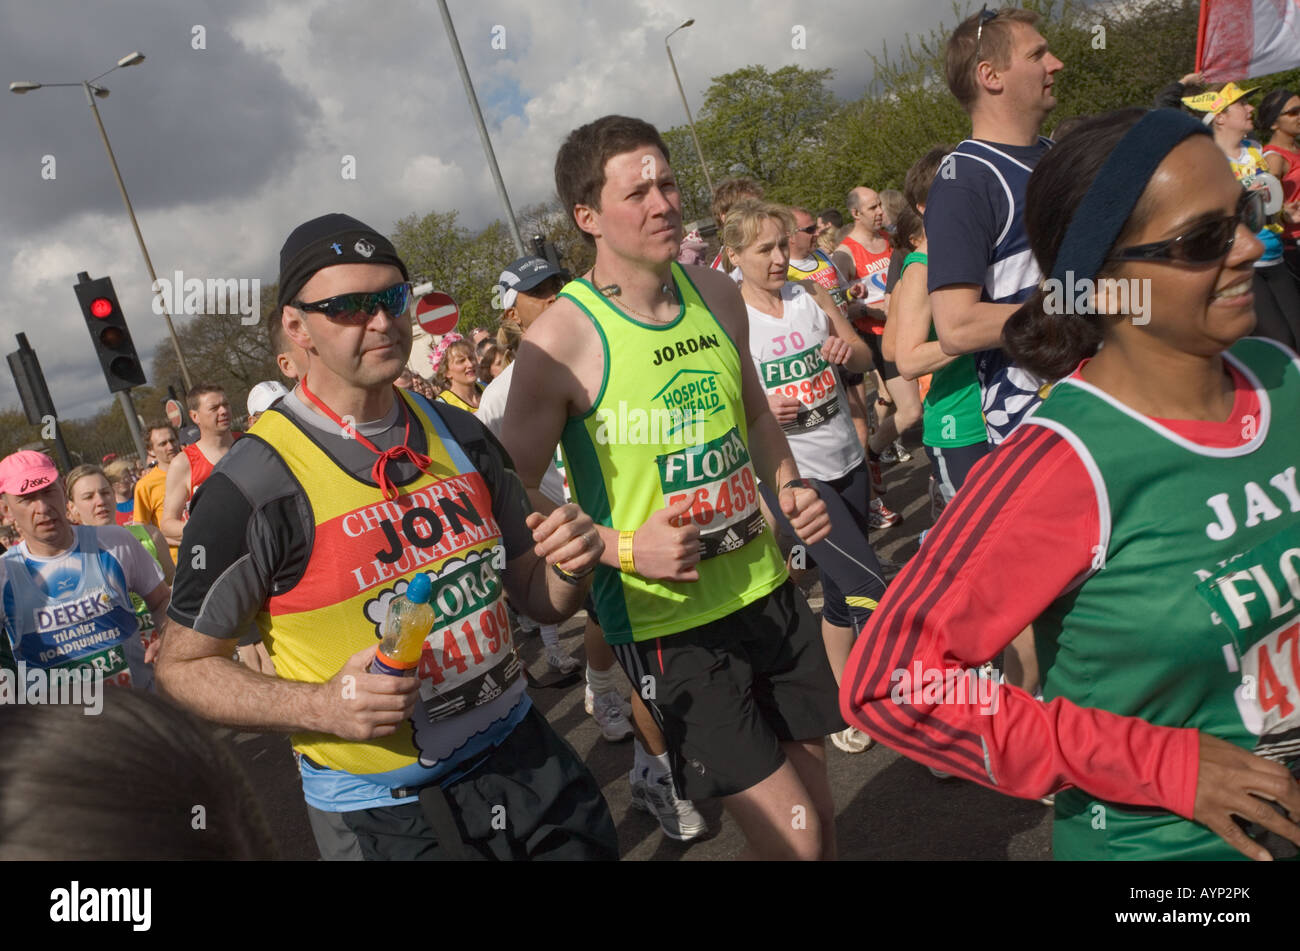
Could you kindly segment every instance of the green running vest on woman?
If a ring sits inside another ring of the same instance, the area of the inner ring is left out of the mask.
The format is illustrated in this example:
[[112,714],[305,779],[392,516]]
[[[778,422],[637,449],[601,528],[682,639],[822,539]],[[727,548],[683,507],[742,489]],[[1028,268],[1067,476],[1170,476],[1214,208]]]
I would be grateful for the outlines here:
[[[1259,338],[1239,340],[1225,355],[1255,389],[1261,404],[1259,420],[1245,418],[1243,446],[1214,449],[1194,444],[1074,377],[1062,380],[1024,425],[1046,426],[1066,438],[1088,470],[1096,491],[1101,527],[1091,571],[1033,623],[1045,700],[1063,697],[1077,704],[1170,727],[1198,729],[1295,768],[1300,758],[1300,500],[1296,477],[1299,454],[1294,426],[1300,415],[1300,368],[1281,347]],[[1076,788],[1056,796],[1053,848],[1057,859],[1245,859],[1207,828],[1167,812],[1100,801]]]
[[[130,592],[131,599],[139,625],[139,634],[143,643],[147,646],[157,639],[158,631],[153,616],[143,598],[135,592]],[[129,524],[125,526],[140,543],[154,560],[158,561],[158,552],[153,540],[143,525],[137,524]]]
[[771,592],[787,578],[783,560],[758,505],[757,479],[750,457],[741,379],[742,356],[677,263],[671,273],[682,305],[676,318],[661,327],[641,324],[614,307],[585,280],[571,281],[560,293],[590,317],[604,349],[604,378],[591,411],[567,421],[561,443],[572,498],[599,524],[619,530],[636,530],[662,507],[692,498],[690,514],[700,528],[704,550],[697,582],[656,582],[602,565],[597,568],[592,589],[601,625],[610,644],[647,640],[684,631],[726,616]]
[[[962,354],[950,363],[932,372],[930,387],[923,401],[923,446],[942,448],[960,448],[987,441],[987,432],[981,406],[979,385],[972,354]],[[918,263],[928,268],[928,253],[913,251],[906,256],[901,269],[899,279],[911,264]],[[931,319],[927,341],[938,342],[937,334]]]

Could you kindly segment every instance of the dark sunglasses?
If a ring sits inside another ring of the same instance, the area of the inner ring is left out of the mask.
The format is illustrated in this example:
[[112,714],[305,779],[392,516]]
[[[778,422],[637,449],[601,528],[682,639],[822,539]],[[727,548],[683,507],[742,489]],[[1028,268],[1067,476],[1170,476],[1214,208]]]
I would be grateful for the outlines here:
[[323,313],[330,320],[344,325],[357,326],[367,323],[382,307],[391,318],[404,315],[410,299],[411,287],[410,283],[400,283],[378,292],[358,292],[339,295],[316,302],[309,303],[297,300],[290,305],[300,310]]
[[1229,253],[1235,241],[1238,224],[1243,225],[1253,234],[1258,233],[1266,223],[1263,193],[1250,191],[1242,194],[1235,214],[1201,223],[1185,233],[1169,240],[1127,247],[1111,254],[1109,261],[1154,261],[1163,260],[1190,263],[1206,263],[1222,259]]
[[985,25],[998,17],[1001,13],[1000,9],[994,10],[989,10],[986,3],[980,11],[977,29],[976,47],[975,50],[977,64],[981,58],[981,50],[982,30]]
[[816,224],[815,224],[801,228],[795,228],[791,234],[796,233],[803,233],[811,236],[817,234],[818,229]]
[[1300,116],[1300,106],[1297,106],[1279,113],[1279,116],[1293,117]]

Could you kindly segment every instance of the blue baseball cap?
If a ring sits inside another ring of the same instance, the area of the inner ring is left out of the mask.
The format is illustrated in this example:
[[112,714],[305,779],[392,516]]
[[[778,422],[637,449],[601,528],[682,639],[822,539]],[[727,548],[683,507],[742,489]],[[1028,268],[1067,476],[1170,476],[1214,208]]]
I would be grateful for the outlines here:
[[502,291],[501,298],[502,308],[508,308],[513,306],[517,292],[527,292],[538,286],[553,276],[558,276],[568,279],[568,272],[556,267],[544,258],[529,255],[511,262],[501,274],[498,283]]

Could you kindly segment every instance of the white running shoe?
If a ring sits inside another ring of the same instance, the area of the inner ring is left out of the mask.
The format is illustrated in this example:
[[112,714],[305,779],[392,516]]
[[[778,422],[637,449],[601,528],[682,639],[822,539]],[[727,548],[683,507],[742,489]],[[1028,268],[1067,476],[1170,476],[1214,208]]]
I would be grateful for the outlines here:
[[864,752],[874,744],[874,740],[864,732],[854,727],[849,727],[844,730],[831,734],[830,739],[837,748],[847,753],[854,754]]
[[623,712],[621,698],[615,691],[595,697],[592,714],[601,730],[603,737],[610,742],[620,742],[633,737],[633,728],[627,717]]
[[707,823],[691,801],[678,798],[673,787],[670,774],[665,773],[651,781],[648,768],[642,768],[639,773],[634,769],[629,775],[631,791],[631,805],[656,817],[664,834],[677,841],[691,841],[707,832]]
[[552,670],[562,674],[568,674],[578,669],[581,664],[578,660],[567,654],[560,645],[556,644],[545,647],[545,652],[548,665]]
[[[589,715],[594,715],[594,704],[595,696],[589,683],[584,687],[584,706],[585,712]],[[631,717],[631,703],[616,692],[614,694],[618,697],[622,713],[624,717]]]

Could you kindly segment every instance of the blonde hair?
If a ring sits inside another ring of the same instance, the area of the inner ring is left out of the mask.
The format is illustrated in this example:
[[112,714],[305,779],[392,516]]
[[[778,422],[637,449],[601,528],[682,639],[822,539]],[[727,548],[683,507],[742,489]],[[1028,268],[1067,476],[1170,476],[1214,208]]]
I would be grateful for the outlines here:
[[444,349],[435,374],[435,381],[442,390],[451,387],[447,374],[451,352],[458,351],[463,352],[476,368],[478,364],[476,348],[469,340],[462,338],[451,343]]
[[756,240],[764,222],[769,219],[776,220],[783,234],[788,234],[794,230],[795,224],[793,215],[785,206],[753,199],[746,199],[736,204],[728,211],[723,230],[723,243],[730,250],[738,252],[746,248]]
[[112,462],[105,467],[102,471],[105,476],[111,484],[119,484],[125,482],[127,474],[132,467],[131,462],[121,459]]
[[517,352],[522,340],[523,332],[521,327],[514,321],[506,320],[501,323],[497,333],[496,339],[498,347],[507,353],[511,361]]
[[91,464],[85,464],[72,469],[64,479],[65,494],[68,500],[72,499],[74,485],[83,478],[93,475],[104,477],[111,487],[111,481],[102,466]]

